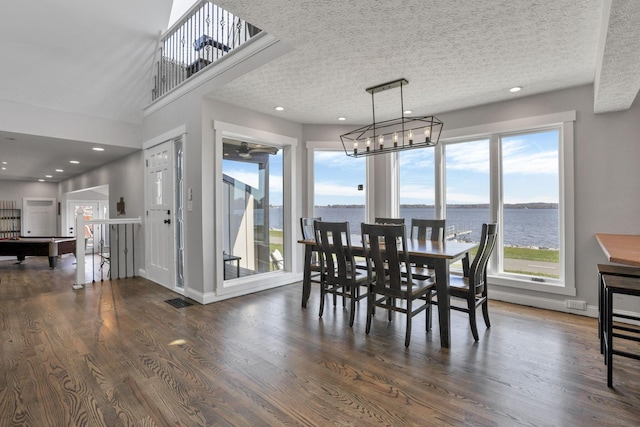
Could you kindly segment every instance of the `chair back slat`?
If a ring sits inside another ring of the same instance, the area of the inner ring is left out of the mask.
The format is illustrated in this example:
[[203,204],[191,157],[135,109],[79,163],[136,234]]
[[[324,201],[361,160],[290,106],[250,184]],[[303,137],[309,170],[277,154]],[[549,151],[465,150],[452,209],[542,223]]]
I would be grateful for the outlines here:
[[[361,227],[362,233],[362,238],[370,279],[372,279],[375,273],[376,286],[384,286],[394,289],[400,290],[404,280],[411,284],[411,275],[409,267],[409,257],[405,250],[406,246],[406,230],[404,224],[365,224],[363,223]],[[402,270],[409,271],[407,276],[403,277]]]
[[444,239],[445,226],[446,220],[426,219],[422,219],[412,218],[411,223],[411,230],[410,234],[412,239],[436,241],[442,242]]
[[302,236],[303,240],[311,240],[315,238],[314,233],[314,221],[320,221],[323,219],[320,217],[315,217],[311,218],[301,217],[300,221]]
[[483,224],[478,250],[469,269],[469,286],[470,290],[475,288],[478,293],[485,285],[486,277],[486,268],[490,257],[496,244],[497,232],[497,223],[492,223],[490,224]]
[[321,262],[321,274],[324,275],[328,283],[335,283],[340,280],[344,281],[348,278],[354,276],[355,263],[351,244],[349,226],[349,222],[324,222],[315,220],[314,225],[316,245],[320,254]]

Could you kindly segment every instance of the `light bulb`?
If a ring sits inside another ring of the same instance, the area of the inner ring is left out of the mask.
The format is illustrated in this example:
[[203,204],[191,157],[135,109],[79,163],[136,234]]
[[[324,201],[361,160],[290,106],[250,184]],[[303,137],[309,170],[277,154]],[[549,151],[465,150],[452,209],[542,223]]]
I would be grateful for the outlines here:
[[412,130],[409,130],[408,134],[409,144],[410,145],[414,144],[413,143],[413,134]]
[[398,136],[396,131],[393,136],[393,139],[394,147],[397,147],[398,140]]
[[425,142],[430,142],[430,128],[426,127],[424,131],[425,138]]
[[385,136],[381,135],[379,137],[379,146],[381,150],[383,149],[384,141],[384,137]]
[[355,156],[357,154],[358,146],[358,142],[356,139],[353,144],[353,150]]
[[370,149],[370,138],[367,138],[366,143],[366,151],[369,151]]

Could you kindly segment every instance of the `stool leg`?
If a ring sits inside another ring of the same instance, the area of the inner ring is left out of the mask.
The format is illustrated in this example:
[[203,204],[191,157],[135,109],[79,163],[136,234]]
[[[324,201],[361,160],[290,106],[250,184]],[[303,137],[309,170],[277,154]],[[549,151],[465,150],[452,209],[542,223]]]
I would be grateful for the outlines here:
[[612,302],[613,298],[612,293],[609,289],[605,289],[606,311],[606,315],[605,319],[606,325],[606,346],[605,344],[606,352],[607,378],[607,386],[612,387],[613,352],[612,325],[612,310],[613,306]]
[[603,276],[600,272],[598,275],[599,285],[598,302],[599,306],[598,325],[598,334],[600,342],[600,353],[604,355],[604,343],[603,324],[604,308],[603,297],[604,287]]

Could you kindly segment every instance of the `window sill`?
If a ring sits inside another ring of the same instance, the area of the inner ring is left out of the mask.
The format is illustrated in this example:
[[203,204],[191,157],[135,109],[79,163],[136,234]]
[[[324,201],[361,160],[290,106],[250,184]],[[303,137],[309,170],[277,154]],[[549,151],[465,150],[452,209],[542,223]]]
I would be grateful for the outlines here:
[[564,283],[558,281],[542,283],[533,281],[528,277],[518,277],[502,275],[488,275],[488,281],[490,285],[494,285],[519,289],[523,289],[528,291],[563,295],[572,296],[576,296],[576,291],[575,287],[571,287]]

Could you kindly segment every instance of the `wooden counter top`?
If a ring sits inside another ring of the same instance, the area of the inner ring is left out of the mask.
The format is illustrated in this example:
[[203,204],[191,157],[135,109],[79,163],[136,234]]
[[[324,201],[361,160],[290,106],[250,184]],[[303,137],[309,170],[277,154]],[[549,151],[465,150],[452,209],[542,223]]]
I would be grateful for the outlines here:
[[605,254],[611,262],[635,266],[640,266],[640,235],[612,234],[608,234],[596,233],[596,237]]

